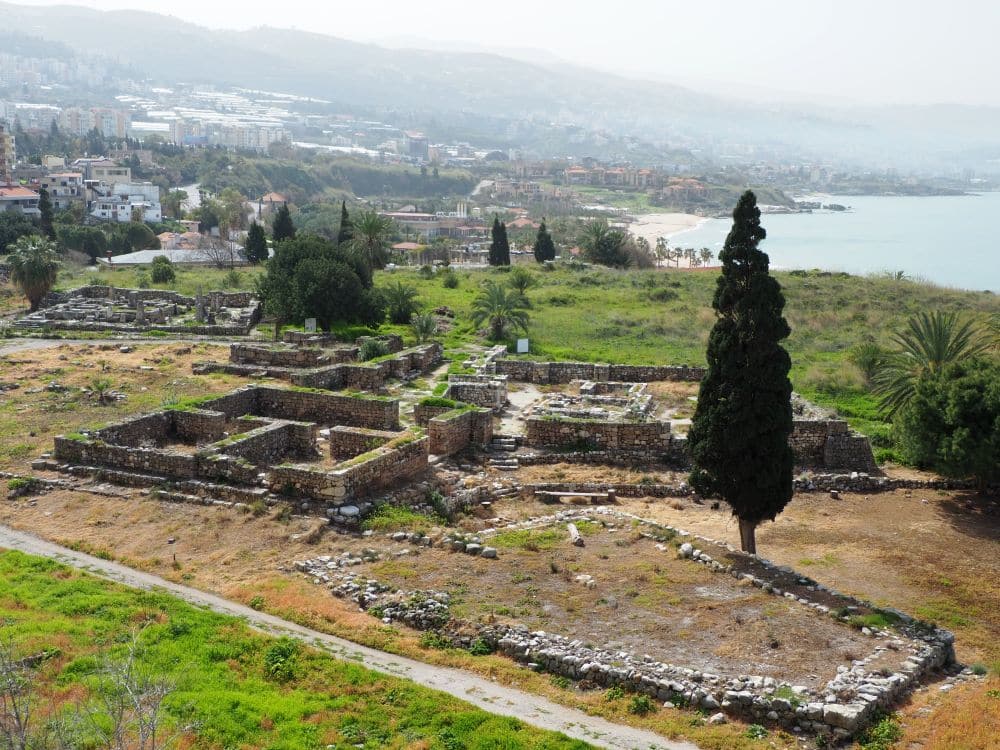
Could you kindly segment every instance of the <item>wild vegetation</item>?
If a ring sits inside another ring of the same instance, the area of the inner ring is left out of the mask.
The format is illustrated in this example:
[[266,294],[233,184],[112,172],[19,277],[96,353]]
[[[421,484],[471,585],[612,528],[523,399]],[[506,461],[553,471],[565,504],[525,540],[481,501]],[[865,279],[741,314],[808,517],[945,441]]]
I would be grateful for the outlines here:
[[[338,660],[286,638],[278,639],[257,633],[238,620],[195,608],[165,594],[130,590],[46,560],[12,552],[0,553],[0,613],[9,659],[0,659],[0,701],[25,707],[12,747],[51,748],[135,748],[161,750],[170,747],[268,747],[277,750],[320,746],[401,748],[420,743],[435,747],[586,748],[586,744],[481,711],[448,696]],[[34,668],[19,661],[30,656]]]

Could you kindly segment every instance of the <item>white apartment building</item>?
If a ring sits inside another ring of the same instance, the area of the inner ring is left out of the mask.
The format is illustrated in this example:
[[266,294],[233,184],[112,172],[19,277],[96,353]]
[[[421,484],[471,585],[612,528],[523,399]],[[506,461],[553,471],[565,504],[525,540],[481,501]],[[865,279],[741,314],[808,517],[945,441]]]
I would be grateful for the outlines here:
[[109,190],[100,192],[90,203],[90,215],[100,220],[124,223],[131,221],[136,210],[141,211],[141,219],[146,222],[157,223],[162,222],[162,212],[159,197],[159,186],[148,183],[117,183]]

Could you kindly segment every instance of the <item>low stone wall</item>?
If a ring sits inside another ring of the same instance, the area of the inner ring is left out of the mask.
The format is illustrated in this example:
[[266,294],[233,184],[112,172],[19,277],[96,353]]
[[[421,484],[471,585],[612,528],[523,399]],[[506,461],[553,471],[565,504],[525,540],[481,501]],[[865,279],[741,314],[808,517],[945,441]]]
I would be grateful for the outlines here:
[[121,445],[138,447],[145,444],[154,445],[160,442],[164,437],[174,434],[174,414],[168,410],[140,416],[108,425],[91,433],[92,439],[115,445]]
[[301,465],[283,465],[273,468],[268,478],[269,485],[277,492],[290,492],[307,496],[330,504],[337,505],[358,497],[362,497],[402,479],[415,477],[427,470],[429,438],[413,436],[409,443],[389,443],[373,451],[361,455],[329,472],[318,471]]
[[316,429],[315,423],[275,420],[225,441],[225,445],[217,447],[228,456],[245,460],[257,466],[266,466],[282,459],[289,454],[301,457],[315,455]]
[[332,355],[336,350],[325,350],[317,348],[279,348],[260,345],[241,344],[237,343],[230,346],[230,361],[235,363],[246,364],[285,367],[316,367],[329,364],[333,364],[341,360],[335,360]]
[[525,360],[496,359],[493,365],[497,374],[505,375],[512,380],[540,384],[565,384],[575,380],[641,382],[666,381],[682,381],[699,382],[704,376],[705,368],[684,366],[642,366],[571,362],[538,362]]
[[848,469],[878,474],[879,470],[875,461],[870,441],[866,436],[854,433],[848,434],[837,434],[828,436],[824,447],[823,462],[822,466],[827,469]]
[[445,396],[457,401],[491,409],[499,412],[507,405],[507,377],[496,376],[451,375],[449,379],[449,384]]
[[331,457],[341,460],[351,458],[373,450],[401,436],[400,432],[367,429],[340,425],[331,429],[329,438]]
[[793,448],[797,465],[821,467],[828,469],[848,469],[873,473],[878,471],[869,440],[866,436],[851,432],[846,421],[835,419],[794,419],[793,430],[789,438],[789,445]]
[[346,425],[383,430],[393,430],[398,428],[399,418],[398,401],[362,395],[347,395],[291,389],[283,389],[259,386],[255,388],[257,395],[257,410],[249,412],[273,418],[300,421],[309,421],[329,425]]
[[454,410],[459,405],[446,406],[426,405],[418,403],[414,406],[413,413],[414,420],[416,424],[422,427],[427,427],[431,419]]
[[428,422],[428,434],[430,441],[430,453],[437,455],[450,455],[473,445],[481,447],[491,444],[493,433],[493,422],[492,411],[485,409],[477,409],[462,408],[452,410],[432,418]]
[[173,420],[173,430],[181,441],[193,443],[198,442],[214,442],[223,439],[228,418],[225,413],[216,410],[196,409],[180,410],[170,412]]
[[526,421],[525,445],[533,447],[558,448],[577,444],[626,456],[662,457],[670,453],[671,446],[670,424],[658,421],[642,422],[608,422],[562,419],[530,418]]
[[198,475],[197,463],[195,455],[158,449],[111,444],[94,439],[76,439],[58,435],[54,440],[54,456],[64,463],[102,466],[175,477],[194,477]]

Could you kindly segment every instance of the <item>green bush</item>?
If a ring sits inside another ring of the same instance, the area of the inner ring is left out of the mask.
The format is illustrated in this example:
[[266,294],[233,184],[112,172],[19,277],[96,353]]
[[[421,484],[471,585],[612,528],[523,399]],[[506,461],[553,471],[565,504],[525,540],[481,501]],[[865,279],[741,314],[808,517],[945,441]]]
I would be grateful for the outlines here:
[[894,716],[889,715],[881,717],[864,731],[858,739],[859,749],[864,750],[889,750],[902,738],[903,732],[898,722]]
[[295,677],[298,666],[299,643],[287,637],[282,637],[270,645],[264,653],[264,666],[266,675],[271,679],[280,682],[288,682]]
[[263,596],[259,595],[253,596],[248,603],[248,606],[253,609],[259,611],[264,609],[265,604],[265,600]]
[[419,647],[426,649],[444,650],[452,647],[452,643],[447,637],[436,631],[426,631],[421,634],[419,641]]
[[442,274],[442,283],[445,288],[450,289],[456,289],[459,285],[459,279],[454,270],[447,268]]
[[747,729],[745,733],[746,738],[758,740],[765,739],[768,735],[768,731],[764,726],[757,724],[752,724]]
[[478,656],[482,656],[494,653],[495,649],[487,641],[480,637],[473,640],[468,650],[471,655]]
[[174,266],[167,256],[155,256],[152,262],[151,269],[151,278],[154,283],[162,284],[174,282],[176,278]]
[[630,713],[640,716],[644,716],[655,711],[656,707],[652,700],[647,695],[634,695],[631,700],[628,709]]
[[368,338],[361,344],[358,354],[359,361],[367,361],[390,354],[388,345],[384,340],[372,338]]
[[621,699],[625,696],[625,690],[619,685],[614,685],[605,692],[605,700],[609,702]]

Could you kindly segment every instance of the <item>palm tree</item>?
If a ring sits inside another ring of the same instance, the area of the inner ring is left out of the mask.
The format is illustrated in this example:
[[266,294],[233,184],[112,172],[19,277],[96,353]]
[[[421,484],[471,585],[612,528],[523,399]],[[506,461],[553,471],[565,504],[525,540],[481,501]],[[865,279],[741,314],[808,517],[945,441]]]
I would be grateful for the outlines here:
[[437,332],[437,322],[433,314],[429,313],[421,313],[413,316],[410,323],[411,329],[419,343],[423,343],[431,339]]
[[960,321],[956,313],[935,312],[931,313],[922,312],[908,321],[906,329],[892,338],[900,349],[885,357],[875,376],[873,392],[881,397],[880,408],[891,417],[907,404],[914,394],[917,383],[922,376],[939,372],[945,365],[983,353],[990,345],[978,332],[971,320]]
[[490,326],[490,340],[501,341],[512,330],[527,330],[529,319],[526,311],[527,303],[523,296],[516,291],[491,280],[484,283],[482,293],[473,301],[472,312],[472,321],[478,326],[485,322]]
[[527,290],[536,284],[536,280],[535,275],[522,266],[519,266],[512,269],[508,277],[508,283],[510,287],[516,291],[523,297],[525,297]]
[[383,293],[391,322],[397,324],[404,324],[409,323],[412,316],[417,310],[419,306],[417,300],[417,290],[413,287],[405,284],[400,281],[396,281],[386,287]]
[[702,247],[699,252],[701,261],[703,265],[708,265],[712,259],[713,255],[713,251],[706,247]]
[[27,235],[20,238],[13,244],[13,251],[7,259],[11,269],[11,280],[22,292],[29,301],[31,312],[37,311],[40,303],[55,284],[60,266],[54,243],[36,235]]
[[373,211],[366,211],[359,214],[353,222],[353,238],[350,243],[366,259],[371,269],[384,268],[388,259],[387,247],[393,224],[391,219]]

